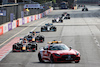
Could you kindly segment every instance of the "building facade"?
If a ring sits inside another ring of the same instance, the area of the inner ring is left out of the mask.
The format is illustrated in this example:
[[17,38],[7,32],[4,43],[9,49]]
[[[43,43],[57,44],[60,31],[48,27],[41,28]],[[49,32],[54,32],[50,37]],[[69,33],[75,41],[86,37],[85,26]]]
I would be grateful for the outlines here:
[[92,4],[98,3],[99,0],[77,0],[77,3],[86,3],[89,4],[87,3]]
[[[7,4],[15,3],[15,0],[0,0],[0,5]],[[18,2],[20,2],[27,1],[25,0],[16,0],[18,4]]]

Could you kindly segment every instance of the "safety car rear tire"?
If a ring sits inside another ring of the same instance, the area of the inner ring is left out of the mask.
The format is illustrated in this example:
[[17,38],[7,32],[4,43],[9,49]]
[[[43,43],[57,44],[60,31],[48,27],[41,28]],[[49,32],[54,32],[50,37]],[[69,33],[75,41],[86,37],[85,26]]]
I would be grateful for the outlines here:
[[40,62],[44,62],[41,57],[41,54],[39,52],[38,57],[38,58]]

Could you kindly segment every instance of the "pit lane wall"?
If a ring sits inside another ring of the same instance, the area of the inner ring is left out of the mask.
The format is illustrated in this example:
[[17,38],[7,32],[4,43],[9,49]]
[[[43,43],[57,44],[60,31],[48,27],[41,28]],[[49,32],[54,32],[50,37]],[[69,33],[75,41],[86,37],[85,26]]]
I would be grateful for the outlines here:
[[52,11],[53,11],[53,10],[52,6],[51,8],[42,13],[34,15],[28,16],[29,17],[20,18],[16,20],[12,21],[14,22],[9,22],[5,24],[1,25],[0,26],[0,35],[1,35],[17,27],[30,22],[37,20],[45,16]]

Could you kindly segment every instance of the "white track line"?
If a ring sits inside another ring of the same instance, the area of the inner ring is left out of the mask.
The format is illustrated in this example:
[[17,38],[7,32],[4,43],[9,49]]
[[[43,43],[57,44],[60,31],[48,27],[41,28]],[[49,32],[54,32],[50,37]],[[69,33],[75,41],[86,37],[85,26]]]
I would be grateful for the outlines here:
[[[22,32],[31,26],[35,24],[34,23],[30,25],[17,33],[5,41],[1,44],[0,45],[1,46],[7,42],[14,37]],[[38,21],[38,22],[42,22],[43,21]],[[38,27],[40,25],[39,23]],[[35,29],[37,28],[36,26]],[[47,19],[46,17],[45,19]],[[44,21],[44,19],[42,20]],[[43,23],[44,23],[45,22],[43,22]]]
[[[44,23],[49,20],[49,19],[42,22],[41,20],[42,23],[39,24],[34,28],[31,30],[33,31],[38,28],[38,27]],[[6,55],[8,55],[12,50],[11,48],[1,59],[0,57],[0,62],[4,57],[5,59]],[[20,33],[26,29],[30,26],[34,24],[32,24],[30,25],[22,30],[21,29]],[[16,36],[16,34],[7,40],[6,41],[6,42],[15,36]],[[18,32],[17,35],[19,34]],[[47,19],[47,18],[46,17],[46,19]],[[3,45],[3,44],[2,43],[2,45]]]

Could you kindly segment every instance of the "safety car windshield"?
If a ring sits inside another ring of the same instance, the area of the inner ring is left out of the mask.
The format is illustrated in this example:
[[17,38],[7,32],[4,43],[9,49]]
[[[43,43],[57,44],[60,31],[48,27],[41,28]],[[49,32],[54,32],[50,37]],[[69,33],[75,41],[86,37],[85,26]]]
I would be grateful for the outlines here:
[[50,46],[50,50],[69,50],[69,48],[65,45],[52,45],[54,46]]

